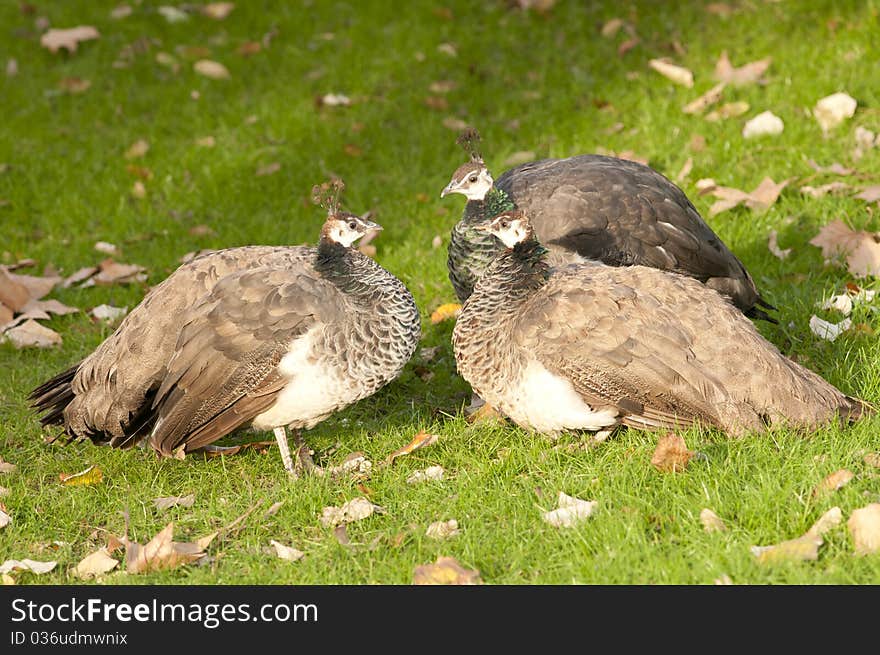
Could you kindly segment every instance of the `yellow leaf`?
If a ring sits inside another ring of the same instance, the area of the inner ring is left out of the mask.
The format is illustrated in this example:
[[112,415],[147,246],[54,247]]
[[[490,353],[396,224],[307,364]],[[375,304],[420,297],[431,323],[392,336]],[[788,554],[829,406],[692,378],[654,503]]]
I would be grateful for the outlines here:
[[95,465],[93,465],[80,472],[72,474],[60,473],[59,478],[61,482],[64,486],[95,485],[103,480],[103,474],[100,468]]
[[434,310],[431,315],[431,323],[436,324],[451,318],[457,317],[461,310],[462,305],[455,303],[447,303],[441,305]]
[[408,444],[396,450],[389,455],[386,461],[390,464],[398,457],[409,454],[416,450],[435,443],[439,439],[438,435],[428,433],[424,431],[419,431]]

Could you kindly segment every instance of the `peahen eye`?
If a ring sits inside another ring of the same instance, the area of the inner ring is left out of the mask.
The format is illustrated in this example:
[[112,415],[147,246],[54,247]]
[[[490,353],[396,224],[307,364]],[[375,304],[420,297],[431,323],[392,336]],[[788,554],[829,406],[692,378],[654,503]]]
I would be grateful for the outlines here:
[[506,229],[510,226],[509,222],[505,221],[502,221],[500,225],[502,229]]
[[349,229],[354,230],[357,228],[357,223],[354,221],[350,221],[348,225]]
[[474,183],[477,182],[478,178],[476,175],[472,175],[468,180],[470,183]]

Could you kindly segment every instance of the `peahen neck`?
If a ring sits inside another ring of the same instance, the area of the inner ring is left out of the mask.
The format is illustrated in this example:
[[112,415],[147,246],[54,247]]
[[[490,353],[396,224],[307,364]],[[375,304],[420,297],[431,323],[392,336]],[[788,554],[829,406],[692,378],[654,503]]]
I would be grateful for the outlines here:
[[379,268],[372,259],[352,248],[322,237],[318,245],[315,263],[315,268],[321,276],[331,282],[347,295],[365,299],[374,297],[376,292],[375,285],[370,283],[375,276],[375,269]]
[[483,295],[492,299],[494,305],[501,311],[515,311],[518,302],[532,295],[545,285],[550,277],[550,267],[546,260],[547,250],[533,237],[510,248],[504,249],[494,260],[478,283],[475,295],[478,291]]
[[492,218],[505,211],[515,209],[515,205],[513,201],[507,193],[497,187],[493,186],[487,193],[483,200],[469,200],[466,207],[465,215],[465,219],[471,222],[478,222]]

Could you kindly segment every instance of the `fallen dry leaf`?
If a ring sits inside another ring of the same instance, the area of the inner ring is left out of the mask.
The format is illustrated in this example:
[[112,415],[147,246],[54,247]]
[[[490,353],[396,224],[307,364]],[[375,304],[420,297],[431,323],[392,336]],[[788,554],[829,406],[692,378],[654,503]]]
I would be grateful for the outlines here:
[[128,264],[123,264],[116,262],[112,259],[108,258],[100,263],[99,268],[99,272],[87,281],[86,286],[90,286],[90,284],[104,285],[121,284],[136,282],[142,282],[146,280],[145,269],[143,266]]
[[349,454],[345,457],[340,465],[330,467],[326,469],[316,468],[315,473],[319,475],[329,475],[333,477],[338,477],[344,475],[352,474],[356,477],[362,478],[369,475],[372,469],[372,462],[362,452],[358,451]]
[[461,310],[462,306],[457,303],[447,303],[439,306],[433,311],[430,317],[432,324],[437,324],[443,321],[457,317]]
[[854,115],[857,105],[856,100],[847,94],[840,92],[823,98],[819,100],[813,110],[813,114],[823,131],[826,132],[831,128],[835,127]]
[[688,157],[682,167],[682,168],[676,176],[675,180],[680,183],[689,175],[693,167],[693,157]]
[[40,44],[54,54],[60,49],[66,49],[70,53],[76,52],[78,43],[89,40],[98,39],[100,35],[97,29],[91,26],[77,26],[77,27],[66,29],[50,29],[40,37]]
[[665,59],[652,59],[648,62],[650,67],[665,77],[677,84],[685,86],[689,88],[693,86],[693,74],[689,69],[673,64]]
[[7,462],[0,458],[0,473],[13,473],[17,468],[17,466],[11,463]]
[[83,281],[89,278],[99,271],[98,267],[83,267],[68,277],[64,279],[61,285],[64,288],[68,288],[73,285]]
[[760,136],[780,134],[784,129],[784,124],[781,118],[780,118],[768,110],[761,113],[746,122],[742,130],[742,136],[747,139]]
[[183,496],[160,497],[153,499],[154,506],[159,510],[166,510],[175,506],[188,507],[192,507],[195,501],[194,493]]
[[737,102],[726,103],[722,105],[716,110],[711,111],[704,116],[705,120],[711,122],[716,122],[728,118],[737,117],[742,115],[749,111],[750,105],[744,101],[735,101]]
[[811,527],[806,534],[816,536],[822,536],[842,522],[842,512],[840,508],[835,506],[825,512]]
[[123,4],[116,7],[110,12],[111,18],[116,20],[120,20],[125,18],[131,15],[133,11],[131,7]]
[[180,565],[194,561],[206,555],[205,550],[217,534],[215,532],[194,542],[176,542],[172,540],[174,523],[170,522],[163,530],[158,533],[144,546],[131,541],[126,537],[122,539],[126,549],[125,557],[127,573],[140,573],[175,568]]
[[813,490],[812,495],[815,497],[825,493],[838,490],[847,484],[854,476],[852,472],[846,469],[841,469],[825,477]]
[[206,59],[197,60],[193,65],[194,71],[199,74],[208,78],[218,80],[230,78],[230,74],[227,68],[222,64],[218,62]]
[[744,192],[738,189],[713,185],[714,181],[701,192],[710,193],[720,199],[710,207],[709,216],[711,217],[740,205],[744,204],[753,211],[761,212],[769,208],[777,200],[780,193],[788,184],[791,180],[784,180],[777,184],[770,177],[765,177],[759,185],[751,192]]
[[835,162],[828,166],[822,167],[812,159],[807,160],[808,165],[816,171],[822,173],[831,173],[843,176],[852,175],[856,170],[844,166],[837,162]]
[[429,85],[429,92],[437,94],[442,94],[449,93],[457,87],[457,83],[451,80],[441,80],[433,82]]
[[855,198],[863,200],[869,203],[874,202],[880,200],[880,184],[875,186],[871,186],[864,189],[859,193],[855,197]]
[[12,522],[11,516],[3,509],[1,504],[0,506],[0,528],[4,528]]
[[270,541],[270,545],[274,547],[277,556],[278,558],[290,561],[297,561],[302,558],[305,554],[304,552],[293,547],[287,546],[273,539]]
[[350,106],[352,103],[351,99],[346,95],[337,93],[328,93],[319,98],[319,106]]
[[44,562],[27,559],[17,560],[9,559],[0,564],[0,574],[6,574],[14,570],[30,571],[36,574],[43,574],[53,570],[58,563],[55,561],[48,561]]
[[337,525],[333,530],[334,537],[341,545],[346,546],[350,545],[351,541],[349,537],[347,532],[347,528],[345,524]]
[[442,480],[445,472],[441,465],[435,465],[426,468],[423,470],[415,470],[407,479],[406,481],[409,485],[431,480]]
[[56,332],[43,326],[32,319],[29,319],[22,324],[7,330],[2,335],[7,339],[17,348],[26,348],[31,347],[46,348],[62,344],[62,337]]
[[103,304],[93,308],[90,313],[90,315],[99,320],[103,320],[107,322],[114,322],[124,317],[128,311],[127,307],[115,307],[107,304]]
[[281,168],[281,162],[272,162],[271,163],[261,166],[256,170],[255,175],[259,177],[271,175],[277,173]]
[[105,547],[101,548],[87,556],[77,564],[73,571],[74,576],[83,579],[90,579],[107,573],[116,567],[119,563],[119,561],[111,557]]
[[876,453],[869,453],[864,456],[863,460],[866,464],[875,468],[880,468],[880,452]]
[[198,138],[195,142],[197,146],[207,148],[213,148],[216,144],[215,137],[209,135],[209,136]]
[[723,82],[736,86],[744,85],[761,81],[763,75],[769,67],[772,61],[770,57],[752,62],[746,64],[737,68],[733,67],[725,50],[720,56],[715,68],[715,78]]
[[861,555],[876,553],[880,550],[880,503],[874,503],[853,511],[847,523],[849,530],[854,542],[856,554]]
[[542,515],[543,520],[554,527],[571,527],[582,521],[586,520],[592,513],[598,503],[595,501],[586,501],[575,497],[569,496],[563,492],[559,492],[558,497],[557,509],[543,512]]
[[468,123],[456,117],[448,117],[442,120],[442,125],[445,127],[453,131],[460,132],[468,128]]
[[18,312],[31,298],[31,294],[27,287],[17,280],[14,274],[8,272],[5,267],[0,266],[0,302],[14,312]]
[[727,527],[719,516],[710,509],[705,508],[701,510],[699,517],[701,523],[706,532],[722,531],[726,531]]
[[[142,158],[149,150],[149,145],[147,141],[143,139],[138,139],[127,149],[124,155],[126,159]],[[111,255],[115,253],[107,253]]]
[[823,256],[827,259],[840,255],[845,256],[848,270],[857,277],[875,276],[880,275],[880,234],[863,231],[852,231],[842,220],[838,219],[822,228],[819,233],[808,243],[821,248]]
[[235,6],[235,4],[231,2],[216,2],[203,5],[199,8],[200,12],[204,15],[215,20],[223,20],[231,13]]
[[876,146],[880,145],[880,136],[875,136],[874,132],[861,126],[857,126],[854,133],[856,145],[852,153],[853,159],[858,160],[864,156],[865,152],[872,149]]
[[839,323],[833,323],[824,320],[813,314],[809,321],[809,325],[811,332],[822,339],[832,342],[836,340],[840,334],[849,329],[852,323],[848,317]]
[[427,433],[423,430],[416,434],[408,444],[392,452],[386,459],[386,464],[392,464],[395,459],[401,456],[410,454],[416,450],[432,445],[438,441],[439,435]]
[[434,564],[420,565],[415,568],[413,580],[413,584],[418,585],[467,585],[482,584],[478,570],[472,570],[466,569],[459,564],[457,560],[451,557],[439,556]]
[[35,276],[11,273],[7,273],[10,279],[26,288],[31,299],[40,299],[49,293],[57,285],[61,282],[61,277],[56,275],[44,276]]
[[345,503],[342,507],[330,506],[323,508],[322,515],[320,519],[322,524],[326,527],[332,527],[344,523],[348,523],[366,518],[373,514],[375,510],[379,508],[364,497],[359,497]]
[[710,106],[715,104],[719,101],[726,86],[726,82],[721,82],[690,103],[683,107],[683,113],[692,114],[700,113]]
[[89,80],[76,77],[67,77],[61,79],[58,83],[58,87],[63,91],[70,94],[76,94],[83,93],[91,87],[91,81]]
[[426,536],[433,539],[445,539],[460,534],[458,523],[456,519],[452,519],[445,521],[439,521],[431,523],[426,530]]
[[70,474],[64,473],[59,473],[59,479],[63,486],[87,486],[96,484],[101,482],[103,478],[103,474],[100,468],[95,465],[92,465],[84,470],[77,473]]
[[807,185],[800,187],[800,192],[806,195],[809,195],[815,198],[822,197],[830,193],[835,193],[848,190],[851,188],[848,184],[838,181],[837,181],[815,187]]
[[786,561],[802,561],[818,559],[818,549],[823,543],[822,537],[808,533],[800,537],[768,546],[752,546],[751,551],[759,563],[764,564]]
[[684,439],[680,435],[670,432],[660,438],[651,459],[651,464],[660,471],[665,472],[680,472],[684,471],[694,454],[694,452],[687,449]]
[[613,38],[617,33],[625,24],[624,20],[620,18],[613,18],[606,22],[601,29],[600,33],[604,37],[609,38]]
[[768,248],[773,255],[780,259],[786,259],[791,253],[793,248],[781,249],[778,245],[778,236],[777,231],[774,229],[769,231],[768,240]]
[[818,303],[821,309],[830,310],[835,310],[841,312],[844,316],[848,316],[852,312],[854,305],[853,297],[848,294],[838,294],[832,296],[823,302]]
[[130,192],[132,197],[138,199],[142,199],[146,197],[146,188],[142,181],[138,180],[134,182],[134,183]]

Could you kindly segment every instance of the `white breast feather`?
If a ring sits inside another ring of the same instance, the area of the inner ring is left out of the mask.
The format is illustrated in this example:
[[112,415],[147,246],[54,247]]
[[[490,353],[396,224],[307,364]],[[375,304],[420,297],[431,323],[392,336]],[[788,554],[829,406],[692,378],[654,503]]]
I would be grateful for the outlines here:
[[575,390],[570,381],[549,371],[537,361],[532,361],[526,369],[517,388],[509,398],[510,404],[505,410],[512,419],[518,423],[528,425],[539,431],[550,433],[569,429],[598,430],[616,424],[618,412],[613,409],[593,410]]
[[316,361],[308,361],[317,332],[316,328],[293,340],[288,351],[280,361],[278,367],[279,373],[289,381],[279,394],[274,405],[254,419],[253,427],[259,430],[268,430],[278,426],[292,425],[308,428],[348,402],[341,402],[345,395],[345,386],[337,373],[320,360]]

